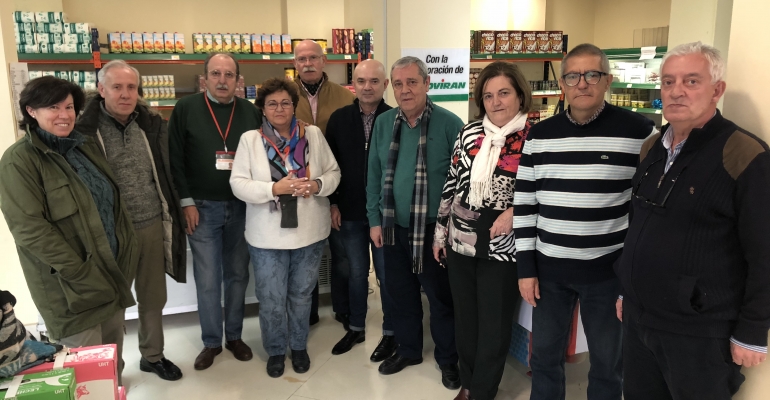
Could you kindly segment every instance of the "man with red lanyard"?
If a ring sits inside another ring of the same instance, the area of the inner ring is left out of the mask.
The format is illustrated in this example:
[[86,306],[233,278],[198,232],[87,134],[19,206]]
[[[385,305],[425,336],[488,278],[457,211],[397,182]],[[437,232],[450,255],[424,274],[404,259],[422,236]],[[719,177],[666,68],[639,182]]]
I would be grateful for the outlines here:
[[[216,356],[222,352],[223,322],[224,326],[225,346],[239,361],[249,361],[253,355],[251,350],[241,339],[244,314],[245,293],[249,278],[249,254],[244,236],[245,226],[245,204],[234,196],[229,183],[233,159],[242,134],[260,127],[262,123],[262,112],[247,100],[234,96],[239,74],[239,65],[232,55],[225,53],[211,53],[204,62],[206,92],[184,97],[178,101],[169,121],[169,145],[174,182],[179,193],[186,221],[188,238],[192,252],[199,313],[204,348],[193,363],[196,370],[202,370],[211,366]],[[220,303],[222,296],[221,287],[224,282],[224,313]]]

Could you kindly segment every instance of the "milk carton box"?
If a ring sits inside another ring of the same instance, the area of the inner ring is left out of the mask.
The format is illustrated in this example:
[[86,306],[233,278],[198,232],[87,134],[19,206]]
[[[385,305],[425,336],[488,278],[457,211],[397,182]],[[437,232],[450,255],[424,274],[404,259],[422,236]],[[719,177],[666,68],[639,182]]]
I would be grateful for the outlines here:
[[84,399],[76,387],[76,380],[75,371],[71,368],[66,368],[62,369],[38,372],[34,372],[26,369],[20,379],[16,377],[4,378],[0,379],[0,399],[31,400],[69,400]]

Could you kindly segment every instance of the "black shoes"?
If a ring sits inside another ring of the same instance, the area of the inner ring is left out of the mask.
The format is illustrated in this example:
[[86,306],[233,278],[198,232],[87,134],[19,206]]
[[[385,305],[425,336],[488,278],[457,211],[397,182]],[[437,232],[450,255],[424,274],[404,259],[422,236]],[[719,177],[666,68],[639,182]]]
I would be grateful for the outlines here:
[[308,371],[310,366],[310,361],[309,356],[306,350],[291,350],[291,354],[292,364],[293,368],[296,373],[304,373]]
[[317,313],[315,314],[311,314],[309,318],[309,325],[311,326],[317,324],[320,320],[320,318],[318,314]]
[[454,390],[461,388],[461,383],[459,371],[457,364],[448,364],[439,366],[442,374],[442,383],[447,389]]
[[252,359],[253,355],[252,351],[249,346],[244,343],[241,339],[239,339],[232,341],[226,341],[225,348],[231,351],[236,359],[240,361],[248,361]]
[[355,344],[365,342],[365,331],[355,331],[349,330],[343,338],[333,347],[332,352],[333,355],[338,355],[343,354],[349,351]]
[[213,364],[214,358],[222,352],[222,346],[214,348],[205,347],[196,358],[194,364],[194,368],[197,370],[204,370],[208,368]]
[[346,331],[349,331],[349,314],[335,313],[335,320],[336,320],[344,325],[343,326]]
[[421,357],[416,359],[411,359],[403,357],[397,354],[394,354],[389,358],[384,361],[378,368],[380,374],[385,375],[395,374],[395,373],[399,372],[408,366],[415,365],[422,363],[423,359]]
[[380,362],[385,360],[393,355],[398,346],[393,335],[383,336],[369,359],[373,362]]
[[269,376],[273,378],[277,378],[283,375],[284,371],[284,366],[286,355],[278,355],[276,356],[270,356],[267,363],[266,369]]
[[143,357],[140,359],[140,370],[146,372],[152,372],[158,375],[162,379],[170,381],[175,381],[181,379],[183,375],[180,369],[168,359],[164,358],[156,362],[150,362]]

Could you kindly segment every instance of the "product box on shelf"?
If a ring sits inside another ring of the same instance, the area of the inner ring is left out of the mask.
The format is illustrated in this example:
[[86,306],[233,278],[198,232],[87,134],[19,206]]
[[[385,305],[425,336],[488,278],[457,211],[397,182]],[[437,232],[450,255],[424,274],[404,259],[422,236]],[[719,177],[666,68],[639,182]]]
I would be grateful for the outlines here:
[[222,34],[222,51],[227,52],[232,52],[232,35],[229,33],[224,33],[226,34]]
[[137,32],[133,32],[131,33],[132,41],[132,49],[134,53],[143,53],[145,52],[143,43],[144,45],[142,34]]
[[154,45],[153,34],[149,32],[144,32],[142,33],[142,37],[144,52],[147,53],[154,53],[155,51]]
[[496,42],[495,51],[496,54],[509,54],[511,53],[509,33],[508,31],[495,31],[495,38]]
[[291,36],[292,35],[286,34],[281,34],[282,51],[284,54],[288,54],[292,53]]
[[223,51],[224,46],[222,34],[221,33],[217,33],[212,35],[213,41],[213,47],[212,51],[215,52],[219,52]]
[[263,53],[262,52],[262,35],[258,34],[251,34],[251,52],[255,54]]
[[56,54],[71,53],[79,53],[80,51],[79,46],[76,44],[53,44],[52,46],[51,44],[52,50],[52,52]]
[[91,39],[92,39],[91,35],[85,34],[61,34],[62,44],[91,44]]
[[524,49],[524,53],[531,54],[537,53],[538,51],[537,31],[523,31],[522,33]]
[[57,370],[39,371],[25,370],[21,380],[14,377],[4,378],[0,378],[0,399],[31,400],[82,400],[83,398],[76,387],[76,372],[71,368],[66,368]]
[[242,34],[241,37],[241,53],[248,54],[248,53],[252,53],[252,35],[250,34]]
[[53,45],[46,42],[44,43],[38,43],[39,51],[41,53],[53,53]]
[[176,32],[173,34],[174,40],[174,52],[179,53],[185,53],[185,44],[184,35],[185,34]]
[[511,41],[511,54],[520,54],[524,53],[524,32],[520,31],[509,31],[508,36]]
[[496,40],[495,31],[480,31],[480,54],[494,54],[496,46]]
[[232,34],[231,40],[232,42],[231,47],[231,51],[234,53],[242,53],[242,51],[241,34]]
[[27,44],[25,45],[18,45],[17,48],[18,53],[40,53],[40,48],[38,44]]
[[37,22],[35,25],[35,31],[41,33],[70,33],[64,31],[64,25],[61,23],[51,23]]
[[69,349],[56,354],[54,362],[47,362],[24,371],[26,373],[34,373],[48,371],[56,371],[62,368],[69,369],[74,369],[74,373],[78,396],[77,400],[91,400],[114,399],[118,397],[117,372],[117,348],[115,344],[104,345]]
[[164,40],[163,33],[157,32],[153,32],[152,34],[153,46],[154,53],[164,53],[165,49],[164,48]]
[[169,32],[165,32],[163,33],[164,43],[164,53],[174,53],[175,51],[174,33]]
[[207,53],[212,52],[214,48],[213,35],[214,34],[208,33],[204,33],[203,36],[204,49],[203,52]]
[[272,53],[272,35],[268,34],[262,34],[261,37],[261,52],[264,53]]
[[473,54],[477,53],[476,49],[475,32],[477,31],[473,30],[470,30],[470,50],[471,54]]
[[35,33],[30,32],[16,33],[15,31],[15,36],[17,39],[17,43],[15,44],[33,44],[37,43],[35,39]]
[[86,34],[91,33],[91,28],[88,23],[64,23],[63,26],[63,33],[79,33]]
[[[35,22],[52,23],[65,23],[67,22],[66,18],[66,14],[62,12],[35,12],[34,15]],[[19,22],[24,22],[23,20]]]
[[272,34],[271,37],[272,49],[272,53],[279,54],[283,51],[282,50],[281,35],[276,34]]
[[563,31],[549,31],[549,38],[551,43],[551,47],[550,49],[552,53],[563,53]]
[[204,45],[203,34],[201,33],[195,33],[192,35],[193,51],[195,53],[204,53]]
[[35,13],[33,12],[15,11],[14,14],[14,21],[17,23],[23,23],[28,22],[32,23],[36,22],[35,17]]
[[110,53],[121,53],[123,52],[123,48],[120,42],[120,32],[111,32],[107,34],[107,36],[110,41]]
[[538,53],[551,53],[551,42],[550,35],[548,31],[538,31],[536,33]]
[[131,53],[132,51],[132,47],[131,34],[129,33],[124,32],[120,32],[121,46],[121,52],[126,53]]
[[32,33],[36,32],[36,23],[32,22],[25,22],[21,23],[16,23],[15,25],[16,29],[20,32],[28,32]]
[[62,44],[63,44],[63,34],[53,33],[34,33],[34,42],[37,43]]

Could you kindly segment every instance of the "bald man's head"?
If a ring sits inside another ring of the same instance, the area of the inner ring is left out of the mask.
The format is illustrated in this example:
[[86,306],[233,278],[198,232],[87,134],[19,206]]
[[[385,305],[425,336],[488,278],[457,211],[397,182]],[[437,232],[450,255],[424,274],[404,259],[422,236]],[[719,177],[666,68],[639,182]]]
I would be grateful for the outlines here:
[[353,76],[353,83],[356,91],[356,95],[361,105],[369,107],[376,107],[382,99],[385,91],[389,82],[386,76],[385,66],[381,62],[373,60],[365,60],[358,65],[355,70]]
[[294,53],[294,65],[297,73],[303,82],[311,84],[315,84],[319,82],[323,76],[323,69],[325,65],[326,59],[323,53],[322,47],[316,42],[312,40],[304,40],[295,46]]

